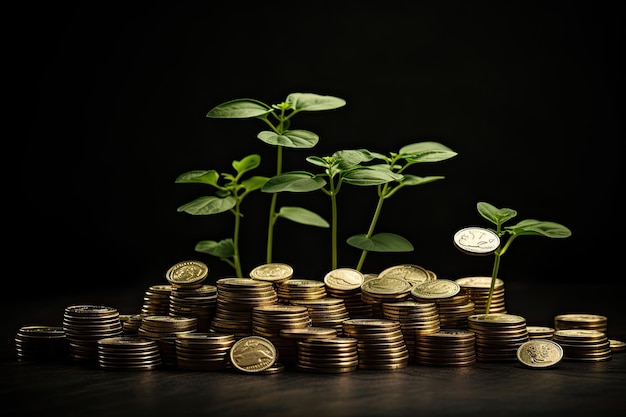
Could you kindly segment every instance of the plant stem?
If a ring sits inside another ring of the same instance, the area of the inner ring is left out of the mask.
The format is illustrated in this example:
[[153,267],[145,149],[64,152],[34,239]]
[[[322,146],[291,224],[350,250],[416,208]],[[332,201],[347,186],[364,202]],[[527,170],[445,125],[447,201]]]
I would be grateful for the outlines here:
[[241,265],[240,261],[239,246],[239,241],[240,221],[241,217],[240,206],[241,200],[237,198],[237,202],[235,208],[235,216],[234,235],[233,240],[234,252],[233,254],[234,266],[237,277],[241,278],[243,277]]
[[[379,198],[376,209],[371,222],[366,236],[368,239],[372,237],[376,225],[381,213],[382,207],[384,201],[384,197],[388,188],[388,184],[384,184],[382,191],[379,194]],[[357,271],[361,271],[366,257],[368,252],[367,250],[363,250],[360,257],[358,264],[356,268]]]
[[[273,243],[273,237],[274,227],[277,217],[275,210],[277,205],[278,193],[273,193],[272,195],[270,207],[269,212],[269,216],[268,225],[266,261],[268,263],[272,263]],[[279,175],[282,171],[282,146],[277,146],[276,174]]]
[[337,209],[337,204],[336,197],[337,191],[335,188],[333,180],[331,176],[329,183],[330,182],[331,211],[331,269],[333,270],[337,268],[337,231],[338,227],[337,224],[338,220]]
[[485,314],[489,314],[490,307],[495,286],[496,279],[497,279],[500,262],[501,256],[499,248],[494,254],[495,258],[494,259],[494,263],[493,267],[490,287],[489,294],[486,306]]

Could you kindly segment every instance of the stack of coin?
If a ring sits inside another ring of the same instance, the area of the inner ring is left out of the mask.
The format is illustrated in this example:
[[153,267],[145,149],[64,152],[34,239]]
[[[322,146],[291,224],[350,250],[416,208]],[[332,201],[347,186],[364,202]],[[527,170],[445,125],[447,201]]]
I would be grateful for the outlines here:
[[98,340],[98,361],[100,368],[110,370],[153,370],[158,368],[161,364],[161,358],[158,346],[155,341],[133,336],[117,336]]
[[169,315],[169,309],[170,297],[172,289],[172,285],[168,284],[155,284],[157,285],[152,285],[144,292],[143,305],[141,311],[141,316]]
[[314,338],[298,341],[298,348],[297,369],[304,372],[321,373],[346,373],[358,370],[359,360],[359,356],[356,338],[348,337],[333,337],[331,338]]
[[358,365],[359,369],[367,369],[388,370],[404,368],[408,366],[409,358],[409,352],[404,340],[400,322],[393,320],[371,318],[373,319],[352,319],[344,321],[343,326],[343,335],[357,339],[358,357]]
[[231,367],[229,356],[232,347],[236,340],[234,334],[224,334],[213,332],[195,332],[193,333],[177,333],[175,344],[177,363],[179,369],[187,370],[216,371],[228,369]]
[[424,334],[417,340],[416,349],[416,363],[420,365],[441,366],[454,366],[458,367],[475,365],[476,361],[475,340],[476,340],[474,332],[464,329],[441,329],[441,331]]
[[412,298],[421,302],[434,302],[437,307],[441,328],[447,328],[458,329],[467,328],[467,318],[474,313],[474,303],[470,301],[469,295],[460,293],[461,289],[459,284],[453,280],[443,279],[430,280],[414,285],[411,291]]
[[239,338],[252,335],[252,309],[256,306],[272,305],[278,303],[278,297],[273,283],[249,278],[222,278],[217,281],[217,299],[215,312],[210,325],[210,330],[220,333],[235,334],[236,338]]
[[587,329],[563,329],[554,331],[552,340],[562,346],[563,350],[564,360],[592,362],[605,361],[612,359],[612,353],[609,340],[605,333],[599,330]]
[[476,334],[476,355],[478,361],[483,362],[517,361],[517,350],[521,344],[529,340],[528,332],[526,326],[526,321],[524,317],[516,315],[500,313],[482,314],[472,315],[468,317],[468,329]]
[[230,349],[229,356],[231,364],[239,371],[246,373],[262,373],[272,368],[276,363],[278,359],[278,352],[270,340],[260,336],[252,335],[237,340]]
[[395,278],[402,279],[409,282],[411,285],[415,285],[438,278],[435,273],[421,266],[413,264],[401,264],[386,268],[378,274],[378,278]]
[[373,274],[362,274],[363,279],[361,284],[357,288],[350,285],[337,285],[332,283],[332,280],[329,280],[330,285],[326,283],[326,290],[329,296],[343,300],[350,318],[371,318],[373,315],[372,305],[364,302],[361,297],[362,293],[361,289],[362,283],[370,279],[378,277],[378,274]]
[[287,345],[292,344],[284,340],[280,335],[281,329],[300,328],[305,328],[311,326],[311,320],[306,306],[275,304],[276,305],[258,306],[253,307],[252,312],[252,330],[254,335],[262,336],[271,341],[280,353],[283,343]]
[[275,284],[281,283],[289,280],[293,278],[294,270],[290,265],[283,263],[267,263],[255,267],[250,273],[250,278],[265,281],[271,282]]
[[557,343],[551,340],[538,338],[525,342],[517,349],[517,358],[519,363],[526,367],[534,369],[548,369],[556,367],[560,363],[563,358],[563,348]]
[[332,297],[325,297],[320,299],[310,300],[291,300],[291,305],[306,306],[311,320],[311,326],[322,327],[327,327],[336,329],[339,334],[343,330],[342,322],[350,318],[347,308],[343,299]]
[[191,289],[200,287],[208,276],[208,266],[202,262],[193,260],[177,262],[167,270],[165,275],[166,279],[172,286],[172,288],[180,288]]
[[530,339],[552,339],[555,329],[547,326],[527,325],[527,329]]
[[[489,294],[492,282],[492,278],[487,276],[472,276],[460,278],[454,280],[461,286],[461,292],[469,295],[470,301],[474,303],[474,314],[485,314],[489,298]],[[506,313],[505,301],[504,294],[505,294],[504,283],[501,279],[496,278],[494,282],[494,288],[488,313]]]
[[284,282],[276,284],[276,289],[279,300],[280,303],[288,304],[293,300],[310,300],[323,298],[327,296],[326,288],[323,281],[297,278],[293,278]]
[[294,365],[297,363],[298,355],[298,342],[303,340],[336,337],[338,336],[338,332],[335,328],[330,328],[311,326],[312,327],[296,328],[289,328],[281,329],[280,335],[283,340],[279,349],[281,361],[284,364],[288,366]]
[[361,289],[361,297],[364,302],[372,305],[373,313],[373,318],[383,318],[382,307],[382,303],[389,302],[395,302],[404,300],[410,298],[411,292],[413,285],[408,281],[402,278],[388,277],[381,277],[380,276],[363,282]]
[[596,330],[607,334],[608,320],[606,316],[596,314],[578,313],[572,313],[570,314],[561,314],[554,317],[554,326],[556,330],[577,329],[583,329]]
[[15,344],[18,360],[23,361],[40,361],[59,360],[63,361],[69,359],[69,345],[64,331],[61,326],[30,325],[20,327],[15,337]]
[[118,310],[114,307],[86,304],[88,305],[74,305],[65,307],[62,327],[69,343],[70,358],[75,361],[96,363],[98,355],[98,347],[97,340],[112,337],[121,336],[123,331]]
[[388,320],[399,321],[406,345],[409,352],[409,364],[415,363],[415,354],[416,342],[422,335],[440,331],[440,322],[437,307],[434,302],[420,302],[413,300],[405,300],[388,303],[382,303],[382,307],[383,317]]
[[137,336],[138,330],[141,324],[143,318],[141,314],[120,314],[120,320],[122,324],[123,332],[123,336]]
[[210,323],[214,313],[217,299],[217,287],[209,284],[204,284],[199,287],[189,289],[182,287],[173,287],[170,296],[169,315],[173,316],[198,317],[198,331],[203,332],[208,331],[210,327]]
[[165,316],[161,316],[147,316],[142,319],[142,323],[138,331],[138,337],[156,341],[160,352],[163,365],[167,367],[176,367],[176,341],[178,333],[189,333],[197,331],[197,317],[181,317]]

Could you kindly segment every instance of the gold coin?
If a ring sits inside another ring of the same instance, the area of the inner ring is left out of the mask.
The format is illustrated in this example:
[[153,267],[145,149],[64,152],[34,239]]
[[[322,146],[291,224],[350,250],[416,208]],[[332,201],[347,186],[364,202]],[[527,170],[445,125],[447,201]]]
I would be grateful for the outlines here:
[[208,269],[207,265],[199,261],[190,260],[177,263],[169,268],[166,273],[166,278],[169,283],[174,286],[195,286],[200,284],[208,277]]
[[268,264],[263,264],[256,267],[250,272],[250,277],[253,279],[278,283],[284,282],[292,278],[294,273],[293,269],[290,265],[282,263],[266,263]]
[[520,364],[533,369],[540,369],[551,368],[557,365],[563,358],[563,348],[557,343],[553,341],[544,339],[534,339],[523,343],[517,348],[517,358]]
[[252,335],[237,340],[233,345],[230,351],[230,358],[232,365],[242,372],[253,373],[264,371],[273,366],[277,358],[277,351],[273,343],[269,340],[260,336]]
[[327,273],[324,278],[324,283],[330,288],[341,290],[351,290],[360,288],[365,280],[364,275],[356,269],[350,268],[337,268]]

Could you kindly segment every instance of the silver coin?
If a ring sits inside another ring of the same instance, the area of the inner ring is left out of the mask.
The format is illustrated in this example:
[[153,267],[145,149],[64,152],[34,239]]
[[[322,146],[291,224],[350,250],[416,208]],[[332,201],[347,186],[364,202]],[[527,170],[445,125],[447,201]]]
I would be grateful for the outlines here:
[[477,227],[467,227],[456,232],[454,236],[454,243],[457,248],[466,253],[478,255],[487,255],[491,254],[497,250],[500,244],[500,238],[496,233],[488,229]]

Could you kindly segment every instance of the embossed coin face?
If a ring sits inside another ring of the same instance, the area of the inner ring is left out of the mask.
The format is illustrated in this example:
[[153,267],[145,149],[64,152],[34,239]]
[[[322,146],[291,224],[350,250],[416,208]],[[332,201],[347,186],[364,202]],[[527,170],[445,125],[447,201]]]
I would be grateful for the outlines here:
[[460,292],[460,285],[455,281],[444,279],[434,279],[436,280],[427,281],[414,286],[411,290],[411,295],[416,298],[423,299],[439,299],[452,297],[456,295]]
[[279,283],[284,282],[292,278],[294,273],[293,269],[290,265],[282,263],[266,263],[268,264],[263,264],[256,267],[250,272],[250,277],[253,279],[275,282]]
[[372,294],[402,294],[410,292],[411,288],[411,283],[401,278],[384,278],[378,277],[364,282],[361,287],[362,291]]
[[277,350],[271,341],[263,337],[257,336],[248,336],[237,340],[230,349],[230,359],[233,366],[240,371],[248,373],[256,373],[264,371],[268,369],[274,365],[277,359]]
[[402,264],[400,265],[396,265],[385,269],[378,274],[378,278],[396,278],[405,280],[413,285],[433,279],[435,275],[419,265],[409,264]]
[[457,248],[466,253],[476,255],[488,255],[493,253],[500,245],[500,239],[496,233],[488,229],[477,227],[467,227],[456,232],[454,236],[454,243]]
[[348,268],[337,268],[327,273],[324,278],[324,282],[329,288],[341,290],[351,290],[360,288],[365,280],[364,275],[356,269]]
[[520,364],[527,367],[535,369],[543,369],[555,367],[563,359],[563,349],[559,344],[553,341],[545,339],[533,339],[521,344],[517,350],[517,358]]
[[208,269],[207,265],[199,261],[189,260],[191,261],[186,261],[180,262],[170,267],[166,273],[166,279],[170,284],[179,286],[190,285],[197,285],[203,282],[208,275]]

